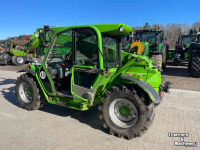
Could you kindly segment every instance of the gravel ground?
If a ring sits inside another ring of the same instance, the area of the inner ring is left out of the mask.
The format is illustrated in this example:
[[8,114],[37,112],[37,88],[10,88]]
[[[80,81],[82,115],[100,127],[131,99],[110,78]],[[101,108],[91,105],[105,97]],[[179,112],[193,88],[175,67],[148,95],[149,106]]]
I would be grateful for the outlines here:
[[0,70],[12,71],[16,71],[15,72],[22,69],[26,69],[26,66],[29,64],[24,64],[23,66],[19,66],[9,65],[3,66],[5,65],[0,65]]
[[[190,77],[190,74],[187,69],[187,63],[182,63],[182,65],[180,66],[174,66],[172,65],[172,61],[168,61],[166,70],[163,72],[162,73],[167,79],[168,80],[172,83],[171,87],[175,89],[191,90],[194,91],[200,91],[200,78],[194,78]],[[15,71],[15,72],[21,69],[25,69],[28,64],[26,64],[22,66],[16,66],[10,65],[4,66],[0,66],[0,70]]]
[[162,73],[167,79],[168,80],[172,83],[171,87],[175,89],[191,90],[194,91],[200,91],[200,78],[194,78],[190,77],[190,73],[187,69],[187,63],[182,63],[182,65],[180,66],[174,66],[172,65],[172,61],[168,61],[166,70],[163,72]]
[[[20,108],[18,103],[14,94],[14,83],[16,79],[20,74],[14,72],[1,70],[0,75],[0,150],[104,150],[136,150],[199,150],[200,148],[200,91],[194,91],[171,89],[171,94],[165,94],[162,103],[155,108],[155,117],[152,125],[143,136],[130,140],[123,139],[110,135],[108,131],[104,129],[101,121],[99,118],[98,105],[86,111],[80,111],[54,105],[47,103],[41,110],[31,111],[27,111]],[[188,133],[189,137],[184,138],[184,142],[197,142],[197,147],[174,146],[174,142],[176,141],[180,142],[180,137],[169,137],[168,133]]]

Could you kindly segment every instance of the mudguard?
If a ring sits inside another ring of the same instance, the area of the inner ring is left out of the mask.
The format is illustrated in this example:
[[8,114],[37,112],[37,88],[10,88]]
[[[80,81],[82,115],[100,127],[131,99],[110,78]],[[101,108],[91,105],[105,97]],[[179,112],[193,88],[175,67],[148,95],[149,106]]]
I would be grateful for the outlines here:
[[35,76],[35,72],[33,70],[27,69],[23,69],[16,72],[27,72],[34,76]]
[[126,75],[122,75],[121,78],[124,79],[131,81],[137,84],[145,90],[150,97],[151,97],[155,104],[156,102],[156,104],[159,103],[161,100],[161,98],[156,91],[151,85],[147,83],[145,84],[139,80],[136,79]]

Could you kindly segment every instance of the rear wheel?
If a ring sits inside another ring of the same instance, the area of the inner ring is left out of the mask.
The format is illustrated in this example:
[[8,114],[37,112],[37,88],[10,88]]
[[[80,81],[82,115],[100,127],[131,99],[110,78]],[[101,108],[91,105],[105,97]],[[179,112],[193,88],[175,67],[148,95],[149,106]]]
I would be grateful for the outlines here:
[[162,61],[163,63],[162,58],[162,54],[157,54],[159,55],[152,55],[151,58],[152,59],[154,60],[154,66],[158,68],[160,71],[162,68],[162,63],[163,65]]
[[189,57],[188,64],[188,71],[192,70],[191,69],[191,57]]
[[165,51],[163,54],[163,62],[162,67],[163,71],[165,71],[167,62],[167,55]]
[[174,53],[174,57],[173,64],[175,66],[180,66],[181,62],[181,54],[179,53]]
[[20,66],[24,64],[26,60],[24,56],[12,56],[12,63],[17,66]]
[[19,77],[18,77],[16,82],[15,83],[15,94],[19,103],[20,107],[21,107],[27,110],[36,110],[41,108],[46,101],[44,97],[42,92],[39,87],[36,83],[36,81],[34,77],[28,74],[24,74]]
[[200,53],[192,53],[191,63],[191,67],[190,74],[192,77],[197,77],[195,78],[200,77]]
[[132,139],[132,138],[141,136],[148,128],[151,124],[154,118],[154,103],[148,104],[150,105],[145,105],[144,98],[142,97],[140,98],[135,90],[132,91],[125,86],[115,87],[114,85],[110,90],[105,93],[104,98],[101,99],[101,102],[99,108],[100,116],[99,116],[103,123],[104,128],[108,129],[112,135],[117,135],[121,138],[125,138]]

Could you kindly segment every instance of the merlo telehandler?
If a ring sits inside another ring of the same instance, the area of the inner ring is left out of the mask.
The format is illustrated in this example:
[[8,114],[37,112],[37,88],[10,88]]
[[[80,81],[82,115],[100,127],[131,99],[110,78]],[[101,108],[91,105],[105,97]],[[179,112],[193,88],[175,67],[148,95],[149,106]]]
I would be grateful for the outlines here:
[[[152,122],[155,114],[154,109],[154,104],[158,104],[161,102],[164,92],[168,92],[170,87],[170,82],[166,81],[165,85],[161,85],[161,78],[165,79],[158,70],[153,65],[151,60],[146,56],[138,55],[125,52],[122,49],[122,39],[131,33],[132,28],[123,24],[100,24],[98,25],[83,25],[52,28],[52,38],[46,52],[41,60],[41,64],[38,65],[34,63],[27,66],[27,69],[20,70],[19,72],[27,72],[18,77],[15,84],[15,94],[20,106],[25,109],[30,111],[39,109],[47,102],[65,107],[84,111],[99,103],[98,109],[100,113],[99,117],[103,122],[103,126],[109,130],[110,134],[129,139],[140,136],[148,129]],[[39,33],[39,39],[46,41],[45,36]],[[44,46],[39,48],[37,52],[44,51]],[[63,51],[56,49],[63,48]]]

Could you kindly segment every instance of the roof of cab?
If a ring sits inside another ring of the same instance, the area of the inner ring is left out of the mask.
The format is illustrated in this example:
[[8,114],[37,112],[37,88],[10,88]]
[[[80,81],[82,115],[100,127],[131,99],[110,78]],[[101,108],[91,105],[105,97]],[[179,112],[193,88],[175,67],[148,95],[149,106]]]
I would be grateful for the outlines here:
[[[116,23],[118,24],[100,24],[92,25],[93,26],[94,26],[103,34],[111,36],[116,36],[120,35],[124,36],[129,35],[132,30],[133,29],[129,26],[121,23]],[[80,28],[85,27],[89,26],[87,27],[92,26],[90,25],[77,25],[79,26],[58,27],[53,27],[52,30],[53,28],[55,32],[59,32],[66,29],[72,27],[70,28],[77,27],[75,28],[79,27]],[[122,26],[123,27],[123,31],[121,31],[118,29]]]
[[139,29],[135,31],[138,32],[156,32],[154,31],[160,32],[164,32],[162,30],[158,29],[149,28],[147,29]]
[[[101,33],[112,36],[116,36],[120,35],[124,36],[129,35],[132,30],[133,29],[129,26],[121,23],[116,23],[118,24],[101,24],[93,25],[98,28]],[[122,26],[123,27],[123,31],[121,31],[118,29]]]

